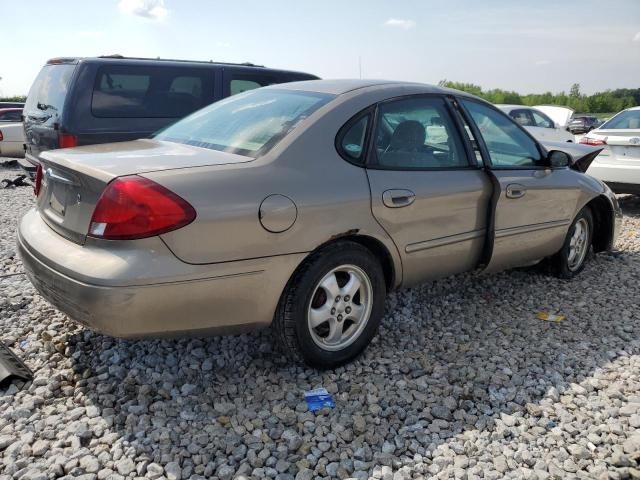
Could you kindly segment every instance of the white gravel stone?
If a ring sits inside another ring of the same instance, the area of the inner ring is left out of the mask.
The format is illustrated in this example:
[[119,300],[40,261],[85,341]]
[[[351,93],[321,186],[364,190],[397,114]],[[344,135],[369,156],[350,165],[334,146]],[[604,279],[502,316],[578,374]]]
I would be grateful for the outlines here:
[[[15,246],[15,223],[34,204],[31,189],[0,190],[0,338],[35,372],[34,382],[14,382],[0,391],[0,480],[67,478],[113,480],[143,476],[153,479],[262,478],[309,480],[316,478],[371,478],[387,480],[417,478],[632,478],[640,468],[640,333],[640,199],[622,198],[625,219],[616,252],[595,255],[578,278],[565,282],[534,271],[517,270],[494,275],[465,274],[390,294],[380,332],[366,352],[353,363],[332,371],[319,371],[284,362],[267,331],[231,337],[125,341],[102,336],[75,324],[41,298],[25,277]],[[308,413],[302,394],[322,385],[336,398],[336,408]],[[535,319],[537,311],[561,312],[567,319],[557,325]],[[17,174],[18,170],[0,170],[0,179]]]

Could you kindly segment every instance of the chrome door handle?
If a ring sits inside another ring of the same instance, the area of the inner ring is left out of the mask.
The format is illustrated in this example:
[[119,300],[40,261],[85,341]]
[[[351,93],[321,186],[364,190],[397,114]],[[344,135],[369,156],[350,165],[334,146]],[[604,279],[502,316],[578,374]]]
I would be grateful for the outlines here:
[[506,188],[506,197],[514,199],[523,197],[526,193],[527,189],[524,185],[518,184],[509,184]]
[[408,206],[412,204],[415,200],[415,195],[412,191],[404,189],[393,189],[385,191],[382,195],[382,198],[384,205],[390,208],[398,208]]

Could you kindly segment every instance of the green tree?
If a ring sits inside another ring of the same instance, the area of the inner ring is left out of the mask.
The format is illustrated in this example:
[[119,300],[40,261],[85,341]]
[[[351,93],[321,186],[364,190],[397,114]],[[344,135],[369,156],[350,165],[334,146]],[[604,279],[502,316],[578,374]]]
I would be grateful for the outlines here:
[[498,89],[484,90],[478,85],[467,83],[444,80],[440,81],[439,85],[464,91],[473,94],[493,103],[500,104],[521,104],[530,106],[547,104],[552,105],[567,106],[580,113],[613,113],[633,106],[640,105],[640,89],[625,89],[609,90],[602,92],[597,92],[591,95],[585,95],[581,93],[579,83],[572,84],[568,94],[563,91],[558,93],[547,92],[540,94],[532,93],[523,95],[517,92]]

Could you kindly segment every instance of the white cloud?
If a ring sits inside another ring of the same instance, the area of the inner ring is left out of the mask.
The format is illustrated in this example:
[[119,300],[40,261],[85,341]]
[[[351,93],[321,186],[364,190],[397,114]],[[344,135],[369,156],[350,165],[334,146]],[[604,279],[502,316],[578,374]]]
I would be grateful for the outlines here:
[[543,59],[541,60],[537,60],[535,63],[535,65],[541,66],[548,65],[551,63],[549,60],[545,60]]
[[416,22],[414,20],[398,19],[394,18],[390,18],[383,24],[388,27],[400,28],[406,30],[412,29],[416,26]]
[[160,20],[167,16],[168,11],[164,5],[164,0],[120,0],[118,6],[119,10],[125,14],[138,16],[153,20]]
[[636,42],[640,42],[640,32],[637,32],[633,38],[633,41]]

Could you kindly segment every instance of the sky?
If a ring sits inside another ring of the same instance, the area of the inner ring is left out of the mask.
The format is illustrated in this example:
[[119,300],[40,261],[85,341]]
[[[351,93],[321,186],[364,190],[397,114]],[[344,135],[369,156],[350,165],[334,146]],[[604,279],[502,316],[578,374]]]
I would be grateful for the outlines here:
[[324,78],[373,78],[436,83],[443,79],[479,84],[484,88],[501,88],[526,93],[567,91],[576,82],[586,94],[613,88],[640,88],[640,0],[351,0],[236,0],[223,2],[215,0],[0,0],[3,22],[0,34],[0,96],[26,94],[40,67],[50,58],[60,56],[95,56],[104,54],[253,63],[279,68],[309,72]]

